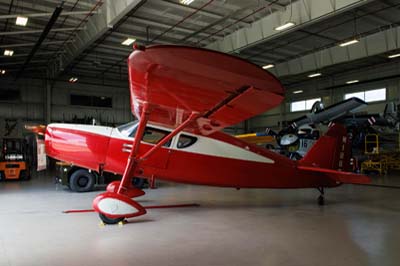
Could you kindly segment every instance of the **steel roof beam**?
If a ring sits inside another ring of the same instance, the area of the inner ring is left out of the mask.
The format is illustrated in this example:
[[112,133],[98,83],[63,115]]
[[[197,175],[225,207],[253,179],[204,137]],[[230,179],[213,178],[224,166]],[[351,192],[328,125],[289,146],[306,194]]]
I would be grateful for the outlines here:
[[[55,53],[53,52],[36,52],[35,55],[52,55]],[[29,55],[30,54],[27,53],[23,54],[17,54],[12,56],[12,58],[23,57],[25,57]],[[8,56],[0,55],[0,58],[11,59],[10,56]],[[61,54],[64,51],[60,51]]]
[[265,0],[267,3],[268,1],[268,3],[272,9],[274,9],[278,11],[285,11],[285,6],[275,3],[274,2],[276,1],[269,0]]
[[[223,52],[230,53],[251,47],[260,43],[277,38],[306,26],[317,22],[321,20],[355,8],[372,1],[370,0],[307,0],[302,1],[297,1],[287,6],[284,11],[278,11],[266,16],[255,22],[250,27],[240,29],[208,45],[207,48]],[[273,29],[289,21],[289,17],[291,21],[296,22],[296,26],[284,31],[277,31]],[[292,17],[290,18],[291,12],[292,10]]]
[[400,49],[400,27],[393,27],[361,38],[358,43],[349,46],[343,47],[336,45],[332,47],[324,49],[278,64],[273,69],[269,70],[276,75],[281,77],[294,75],[319,70],[330,66],[377,55]]
[[[147,26],[154,26],[167,29],[168,28],[172,27],[174,25],[155,21],[154,20],[150,20],[147,18],[143,18],[138,16],[134,16],[127,20],[128,23],[128,21],[132,23],[132,25],[135,25],[135,22],[139,22],[144,24]],[[179,26],[178,25],[175,29],[184,33],[188,33],[190,34],[196,31],[195,30],[195,29]],[[201,35],[206,36],[210,34],[205,33],[201,33]],[[221,35],[217,36],[220,37],[224,37]]]
[[97,40],[109,30],[115,24],[126,15],[133,9],[143,1],[137,0],[131,0],[117,1],[105,0],[101,6],[97,15],[89,17],[87,23],[85,24],[86,30],[78,33],[75,39],[75,42],[69,44],[65,46],[67,52],[63,61],[62,69],[64,69],[78,56],[87,48]]
[[[0,63],[0,67],[2,66],[17,65],[21,65],[25,63],[25,61],[13,61],[15,62],[10,62]],[[31,60],[30,62],[31,64],[40,63],[45,63],[48,61],[46,60]]]
[[[31,34],[40,33],[44,30],[28,30],[24,31],[16,31],[4,32],[0,32],[0,36],[13,35]],[[65,28],[61,28],[51,29],[50,32],[59,32],[79,30],[83,30],[86,28],[84,27],[67,27]]]
[[[89,8],[93,7],[93,1],[89,2],[90,1],[86,1],[80,0],[81,1],[71,0],[64,0],[64,5],[67,6],[75,6],[75,5],[84,7]],[[46,2],[54,4],[60,4],[60,0],[41,0],[39,1],[33,1],[32,5],[37,5],[37,2]]]
[[[22,14],[24,13],[19,14],[1,15],[0,16],[0,20],[3,19],[9,19],[16,18],[20,16],[32,18],[35,17],[49,17],[53,14],[49,12],[45,12],[47,13],[36,13]],[[62,16],[66,16],[81,15],[85,15],[90,14],[90,10],[88,11],[79,11],[63,12],[59,15]],[[96,14],[98,12],[96,11],[95,11],[91,13],[94,14],[92,13]]]
[[[8,48],[23,47],[27,47],[34,46],[35,44],[35,42],[27,42],[29,43],[24,43],[10,44],[0,45],[0,48]],[[41,45],[53,45],[62,44],[65,42],[63,41],[45,41],[41,43],[43,44]],[[67,42],[74,42],[71,40]]]
[[60,7],[56,7],[52,15],[49,20],[31,51],[27,57],[26,60],[17,74],[16,77],[17,78],[19,77],[22,72],[23,74],[24,69],[29,63],[34,56],[37,51],[40,47],[42,43],[54,25],[63,9],[62,9],[61,5]]
[[[164,6],[168,7],[177,8],[191,12],[197,11],[196,10],[196,8],[189,5],[179,4],[181,3],[169,1],[163,0],[165,1],[161,1],[157,4],[165,5]],[[225,15],[218,14],[210,11],[200,10],[199,9],[198,13],[205,16],[212,18],[219,19],[223,18]],[[239,22],[246,25],[250,25],[251,23],[244,21]],[[233,20],[237,21],[233,18],[229,18],[229,20]],[[281,8],[282,8],[282,6],[278,6]]]

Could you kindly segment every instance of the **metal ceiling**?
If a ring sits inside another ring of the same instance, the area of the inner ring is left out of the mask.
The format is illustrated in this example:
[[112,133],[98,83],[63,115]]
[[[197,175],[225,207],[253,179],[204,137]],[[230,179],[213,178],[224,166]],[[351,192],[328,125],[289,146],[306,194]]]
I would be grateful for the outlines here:
[[[145,45],[154,44],[182,44],[202,47],[206,47],[239,31],[254,27],[255,22],[272,15],[286,12],[295,4],[302,4],[308,2],[303,0],[251,0],[247,1],[235,0],[195,0],[189,5],[181,4],[179,0],[144,0],[140,1],[104,0],[67,0],[63,1],[51,0],[0,0],[0,69],[5,69],[8,75],[15,75],[24,69],[22,76],[37,75],[47,69],[58,79],[65,79],[72,75],[82,77],[90,77],[100,79],[127,80],[126,57],[132,52],[132,47],[120,45],[128,37],[135,38],[137,43]],[[308,23],[273,38],[269,38],[235,51],[236,55],[249,60],[260,66],[271,63],[283,66],[286,62],[336,46],[340,42],[356,36],[365,37],[387,29],[399,27],[400,0],[377,0],[375,1],[358,1],[360,4],[324,18],[319,18],[312,23]],[[375,64],[391,63],[396,60],[388,60],[385,54],[373,55],[365,58],[328,66],[322,69],[328,76]],[[92,22],[105,16],[115,6],[122,5],[122,2],[132,2],[123,11],[115,15],[114,20],[101,29],[99,25]],[[285,85],[290,86],[308,80],[304,73],[278,75]],[[50,28],[42,43],[38,45],[38,41],[57,6],[62,8],[60,15]],[[15,25],[16,15],[24,15],[30,19],[25,27]],[[13,49],[15,54],[11,57],[2,55],[5,49]],[[27,62],[28,57],[32,58]]]

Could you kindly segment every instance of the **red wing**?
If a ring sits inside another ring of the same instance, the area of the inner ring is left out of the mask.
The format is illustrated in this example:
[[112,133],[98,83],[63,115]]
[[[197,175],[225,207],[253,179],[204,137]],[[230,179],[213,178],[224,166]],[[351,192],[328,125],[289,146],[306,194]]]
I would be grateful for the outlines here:
[[131,54],[128,61],[131,96],[131,105],[133,113],[136,117],[140,117],[144,104],[149,103],[152,110],[148,121],[169,127],[175,127],[183,121],[193,112],[197,112],[202,116],[188,128],[199,133],[208,134],[225,127],[236,124],[251,117],[264,112],[280,104],[284,97],[284,89],[278,80],[271,74],[257,66],[239,58],[225,54],[204,49],[169,45],[158,45],[135,51]]

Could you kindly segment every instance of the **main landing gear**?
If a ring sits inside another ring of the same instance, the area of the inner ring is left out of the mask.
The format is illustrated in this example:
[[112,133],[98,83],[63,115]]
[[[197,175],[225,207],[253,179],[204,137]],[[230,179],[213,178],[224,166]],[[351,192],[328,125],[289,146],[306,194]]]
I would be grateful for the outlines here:
[[[121,181],[114,181],[107,186],[107,191],[97,196],[93,202],[93,207],[95,211],[99,213],[100,219],[107,224],[113,224],[118,223],[125,219],[140,216],[146,214],[146,209],[132,198],[138,197],[144,195],[144,191],[133,187],[131,182],[136,170],[139,170],[141,163],[147,159],[187,126],[199,117],[198,113],[192,112],[188,118],[149,150],[143,154],[139,154],[139,148],[141,144],[141,141],[133,141],[129,154],[127,162]],[[141,116],[139,120],[140,121],[135,134],[134,140],[141,140],[145,132],[145,128],[150,114],[150,108],[148,103],[144,103]]]
[[101,220],[106,224],[116,224],[122,221],[126,218],[134,217],[146,214],[146,209],[132,198],[140,197],[146,193],[144,191],[139,189],[132,186],[125,189],[123,194],[118,193],[118,189],[121,183],[120,181],[114,181],[107,186],[107,191],[99,195],[94,199],[93,204],[94,209],[98,212]]
[[111,218],[105,215],[106,214],[99,213],[99,216],[103,223],[106,224],[119,224],[117,223],[121,222],[125,220],[125,217],[113,218]]
[[319,187],[317,188],[320,193],[321,193],[319,197],[318,198],[318,205],[323,206],[325,204],[324,197],[324,187]]

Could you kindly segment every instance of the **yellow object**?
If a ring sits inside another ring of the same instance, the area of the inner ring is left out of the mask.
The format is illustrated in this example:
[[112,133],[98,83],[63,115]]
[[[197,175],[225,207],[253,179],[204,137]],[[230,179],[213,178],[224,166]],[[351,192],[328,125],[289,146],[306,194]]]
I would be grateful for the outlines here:
[[379,138],[377,134],[367,134],[365,137],[365,154],[379,154]]
[[2,172],[4,176],[3,178],[9,180],[23,178],[21,177],[21,173],[22,171],[26,171],[28,170],[27,165],[25,161],[3,161],[1,162],[0,163],[0,172]]
[[387,166],[386,160],[382,159],[380,159],[376,161],[371,160],[367,160],[361,163],[361,172],[364,173],[367,171],[375,171],[379,173],[380,175],[385,174],[386,174],[388,169]]
[[120,227],[124,226],[125,222],[125,220],[118,222],[118,226]]
[[257,136],[256,133],[249,133],[251,134],[246,134],[238,135],[234,136],[237,138],[245,141],[249,143],[256,144],[262,144],[271,143],[275,142],[275,138],[272,136]]

